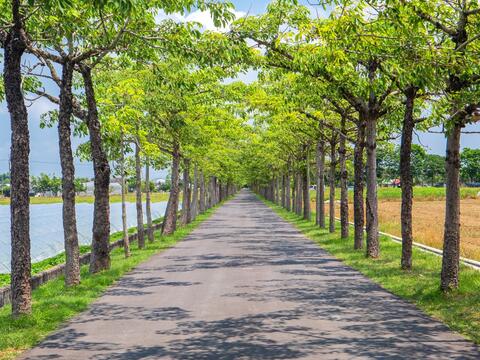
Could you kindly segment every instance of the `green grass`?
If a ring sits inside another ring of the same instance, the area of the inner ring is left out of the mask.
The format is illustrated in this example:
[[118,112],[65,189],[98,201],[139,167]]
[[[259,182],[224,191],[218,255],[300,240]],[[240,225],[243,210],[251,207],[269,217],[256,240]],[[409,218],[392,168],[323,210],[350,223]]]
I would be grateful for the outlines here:
[[[62,199],[61,195],[56,197],[30,197],[30,204],[43,204],[62,203]],[[167,201],[170,193],[155,192],[151,194],[151,201],[156,202]],[[76,203],[87,203],[94,204],[94,196],[87,196],[89,195],[82,196],[76,195]],[[110,195],[110,203],[116,203],[121,202],[121,195]],[[135,193],[128,193],[126,197],[127,202],[135,202]],[[10,204],[10,198],[0,197],[0,205],[6,205]]]
[[48,283],[33,291],[32,298],[33,298],[32,315],[15,319],[11,317],[11,305],[0,309],[0,359],[5,360],[14,358],[21,352],[33,346],[64,322],[85,309],[111,285],[124,274],[153,255],[172,246],[185,237],[203,221],[213,213],[215,209],[212,209],[197,217],[195,221],[184,227],[180,227],[173,235],[162,237],[158,231],[155,234],[155,242],[146,244],[147,248],[139,251],[136,245],[131,246],[132,253],[130,258],[124,259],[123,247],[113,250],[111,254],[112,264],[109,270],[93,275],[89,274],[87,266],[83,266],[81,270],[82,280],[81,284],[73,288],[64,288],[64,279],[61,277]]
[[421,251],[415,248],[413,252],[413,261],[414,269],[410,271],[400,271],[401,245],[385,237],[381,237],[381,255],[378,260],[366,259],[364,250],[353,250],[353,237],[346,239],[341,239],[338,231],[331,235],[327,230],[319,229],[313,221],[307,221],[294,214],[270,202],[263,200],[281,217],[295,225],[301,232],[314,241],[321,247],[348,265],[359,271],[387,290],[415,304],[426,313],[442,321],[452,329],[466,336],[478,344],[480,343],[480,272],[465,266],[461,266],[460,281],[460,288],[456,291],[449,294],[443,294],[439,289],[439,285],[441,266],[441,258],[432,254]]
[[[418,201],[422,201],[445,200],[445,188],[414,186],[414,199]],[[401,201],[401,188],[394,188],[378,187],[378,200],[395,201]],[[480,191],[480,188],[472,188],[462,187],[460,193],[462,199],[475,199]],[[310,193],[310,198],[315,201],[316,198],[316,191],[312,190]],[[340,198],[340,189],[336,188],[335,197],[338,201]],[[329,190],[328,186],[325,190],[325,197],[328,201],[329,195]],[[349,199],[353,201],[353,190],[349,190]],[[363,195],[366,195],[365,191]]]
[[[65,262],[65,256],[64,252],[56,255],[50,258],[32,264],[32,275],[34,275],[53,267],[61,264]],[[0,274],[0,287],[6,286],[6,285],[10,284],[10,274]],[[84,254],[90,251],[91,247],[87,245],[83,245],[85,246],[80,246],[80,254]]]

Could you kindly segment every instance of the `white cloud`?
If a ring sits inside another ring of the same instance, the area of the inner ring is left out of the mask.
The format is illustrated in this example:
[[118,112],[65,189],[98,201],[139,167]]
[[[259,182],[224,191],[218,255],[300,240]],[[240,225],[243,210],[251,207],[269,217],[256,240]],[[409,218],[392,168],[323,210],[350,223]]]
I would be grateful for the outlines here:
[[177,13],[167,14],[162,10],[160,10],[160,11],[155,17],[156,22],[159,23],[164,20],[168,20],[166,19],[172,20],[179,23],[181,22],[185,22],[186,21],[184,16],[180,13]]
[[27,108],[30,119],[34,121],[39,121],[42,114],[46,113],[50,111],[58,108],[58,105],[54,104],[47,99],[42,97],[33,102],[33,103],[28,109]]
[[[229,30],[229,24],[225,27],[216,27],[213,20],[212,16],[209,10],[201,11],[202,10],[197,10],[185,16],[180,13],[167,14],[162,10],[156,15],[156,19],[157,23],[169,19],[174,21],[178,23],[191,22],[195,22],[201,24],[201,30],[216,31],[221,32],[225,32]],[[233,10],[233,13],[236,19],[246,16],[245,12]]]
[[[215,27],[212,16],[209,10],[203,11],[198,10],[193,12],[186,17],[187,22],[188,21],[201,23],[204,30],[224,32],[229,30],[230,24],[225,27]],[[246,12],[232,10],[236,20],[237,19],[244,17],[246,14]]]

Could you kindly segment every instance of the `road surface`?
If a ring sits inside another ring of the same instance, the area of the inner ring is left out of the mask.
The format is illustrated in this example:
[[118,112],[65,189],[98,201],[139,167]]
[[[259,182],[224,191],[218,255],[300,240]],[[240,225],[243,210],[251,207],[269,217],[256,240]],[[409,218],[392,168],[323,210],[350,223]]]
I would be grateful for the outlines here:
[[84,313],[75,318],[32,350],[22,356],[26,359],[178,359],[182,360],[293,359],[480,359],[480,354],[475,346],[406,302],[399,299],[320,249],[247,191],[242,191],[235,199],[228,202],[177,246],[155,256],[124,277]]

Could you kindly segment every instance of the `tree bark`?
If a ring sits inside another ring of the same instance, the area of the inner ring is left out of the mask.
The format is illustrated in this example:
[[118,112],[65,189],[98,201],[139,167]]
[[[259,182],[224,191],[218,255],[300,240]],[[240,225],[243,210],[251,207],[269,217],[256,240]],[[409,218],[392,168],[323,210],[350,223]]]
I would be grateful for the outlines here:
[[[345,239],[349,237],[349,215],[348,192],[348,175],[346,161],[346,140],[345,136],[340,136],[339,150],[340,174],[341,202],[340,206],[341,228],[341,238]],[[341,128],[342,134],[346,134],[346,120],[344,116],[342,116],[341,124]]]
[[444,237],[441,279],[441,290],[445,292],[458,288],[459,280],[460,233],[460,180],[459,176],[460,172],[460,141],[462,125],[457,120],[447,137],[447,144],[445,165],[446,173],[446,205]]
[[275,203],[275,184],[276,182],[274,178],[272,178],[270,182],[270,187],[269,191],[270,195],[270,199],[269,200],[274,203]]
[[211,190],[212,192],[212,207],[216,205],[217,205],[218,201],[217,181],[217,180],[215,176],[212,176]]
[[59,143],[59,150],[62,173],[62,212],[64,235],[65,259],[65,283],[66,287],[80,284],[80,276],[79,247],[76,220],[75,197],[75,187],[74,182],[75,176],[75,172],[71,141],[71,121],[73,110],[72,79],[73,81],[74,64],[67,60],[62,67],[62,76],[59,99],[58,129]]
[[309,150],[307,145],[304,149],[305,153],[305,168],[303,174],[303,219],[310,221],[311,219],[310,196],[310,177],[309,154]]
[[219,192],[219,202],[222,202],[225,198],[225,185],[221,182],[223,181],[219,181],[219,186],[218,184]]
[[319,139],[317,143],[316,154],[317,175],[316,204],[316,224],[320,227],[325,229],[325,185],[324,181],[325,175],[325,161],[324,142]]
[[95,273],[110,268],[110,253],[109,249],[110,229],[110,222],[109,218],[110,210],[109,198],[110,170],[108,159],[102,145],[101,130],[101,126],[98,117],[98,113],[91,73],[91,69],[86,66],[82,66],[82,74],[84,82],[87,105],[87,124],[90,136],[90,142],[94,171],[94,183],[95,187],[94,194],[95,198],[94,203],[94,214],[92,244],[91,260],[90,265],[90,272]]
[[191,214],[191,221],[195,220],[198,214],[198,189],[199,181],[198,176],[199,178],[198,171],[198,167],[196,163],[194,166],[194,170],[193,191],[192,195]]
[[281,182],[281,205],[284,209],[286,206],[286,176],[284,175],[282,175]]
[[183,186],[182,209],[182,224],[185,225],[191,222],[191,209],[190,204],[191,206],[190,187],[190,159],[184,159],[183,182]]
[[302,189],[303,187],[302,185],[303,181],[303,177],[300,171],[296,174],[297,180],[297,188],[296,192],[297,208],[297,215],[302,216],[303,200],[303,193]]
[[127,220],[126,197],[126,193],[127,189],[125,177],[125,155],[124,140],[124,136],[122,132],[120,143],[121,148],[120,151],[120,165],[122,193],[121,199],[122,203],[122,225],[123,237],[124,253],[126,259],[131,256],[130,247]]
[[354,153],[354,249],[362,249],[364,240],[364,200],[363,196],[364,190],[364,161],[363,161],[365,134],[365,124],[363,116],[360,114],[359,122],[357,125],[357,135]]
[[135,143],[135,161],[136,183],[135,181],[136,189],[136,204],[137,226],[137,241],[139,249],[144,249],[145,247],[144,225],[143,220],[142,194],[142,186],[141,165],[140,150],[139,139],[137,139]]
[[145,182],[146,202],[146,206],[147,228],[147,236],[150,243],[155,241],[154,240],[154,235],[152,217],[151,206],[151,202],[150,179],[150,167],[149,160],[147,157],[146,161],[145,176]]
[[205,180],[205,176],[203,173],[203,171],[200,171],[200,190],[199,209],[200,213],[204,213],[206,209],[206,195]]
[[30,280],[31,270],[29,222],[29,155],[30,151],[29,144],[28,113],[24,102],[22,88],[21,59],[26,47],[26,36],[20,14],[20,1],[12,0],[14,23],[7,36],[4,43],[4,77],[5,95],[11,122],[11,203],[10,207],[11,215],[11,286],[12,314],[16,316],[31,313],[31,287]]
[[210,175],[209,180],[207,186],[207,208],[209,209],[213,207],[214,203],[214,196],[213,181],[213,177],[211,176]]
[[172,234],[176,229],[179,195],[179,178],[180,156],[180,151],[178,141],[174,140],[173,149],[172,161],[171,184],[170,194],[162,226],[162,234],[167,235]]
[[287,211],[291,211],[291,190],[290,173],[290,169],[288,169],[285,176],[285,191],[286,195],[285,197],[286,205],[286,209]]
[[378,215],[377,187],[376,154],[376,128],[377,120],[376,116],[370,115],[367,121],[366,126],[367,165],[367,185],[366,208],[366,219],[367,247],[366,256],[372,258],[377,258],[379,254]]
[[278,205],[280,205],[281,194],[280,193],[280,184],[279,179],[280,179],[277,175],[275,178],[275,203]]
[[297,206],[298,206],[297,195],[297,188],[298,190],[297,181],[298,177],[297,177],[295,172],[292,173],[293,177],[293,181],[292,198],[292,211],[296,213],[298,213]]
[[404,119],[403,122],[400,155],[400,174],[402,194],[401,215],[402,248],[401,269],[408,270],[412,268],[412,246],[413,242],[412,219],[413,178],[411,168],[411,155],[413,131],[415,123],[413,116],[415,99],[417,91],[416,87],[410,87],[404,92],[406,96]]
[[329,184],[329,188],[330,192],[329,197],[329,232],[334,234],[335,230],[335,188],[336,166],[337,161],[336,156],[336,137],[334,133],[330,142],[330,161]]

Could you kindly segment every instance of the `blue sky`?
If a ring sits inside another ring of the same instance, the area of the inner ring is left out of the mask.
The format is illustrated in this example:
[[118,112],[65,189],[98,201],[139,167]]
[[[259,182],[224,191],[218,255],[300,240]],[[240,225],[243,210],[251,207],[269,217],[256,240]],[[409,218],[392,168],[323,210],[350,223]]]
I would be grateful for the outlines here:
[[[36,175],[42,172],[60,175],[60,169],[58,151],[58,141],[56,128],[48,129],[39,129],[39,121],[41,114],[53,108],[52,104],[47,100],[41,99],[36,101],[28,108],[30,120],[31,150],[31,174]],[[8,171],[8,165],[10,142],[10,122],[5,103],[0,103],[0,173]],[[419,134],[415,141],[427,147],[429,151],[435,153],[444,155],[446,139],[440,134]],[[237,11],[245,13],[256,14],[261,13],[265,10],[269,0],[234,0]],[[77,176],[93,177],[91,164],[76,161],[76,172]],[[464,135],[462,141],[462,147],[480,148],[479,135]],[[196,13],[187,15],[187,19],[204,22],[208,22],[206,14]],[[247,81],[254,80],[257,73],[251,72],[241,77]],[[154,177],[165,177],[165,171],[154,172]],[[73,139],[74,147],[86,139]],[[47,85],[54,93],[58,91],[51,84]],[[473,129],[480,130],[480,125],[469,129]],[[306,6],[308,4],[307,0],[301,0]],[[29,61],[30,57],[26,56],[24,61]]]

